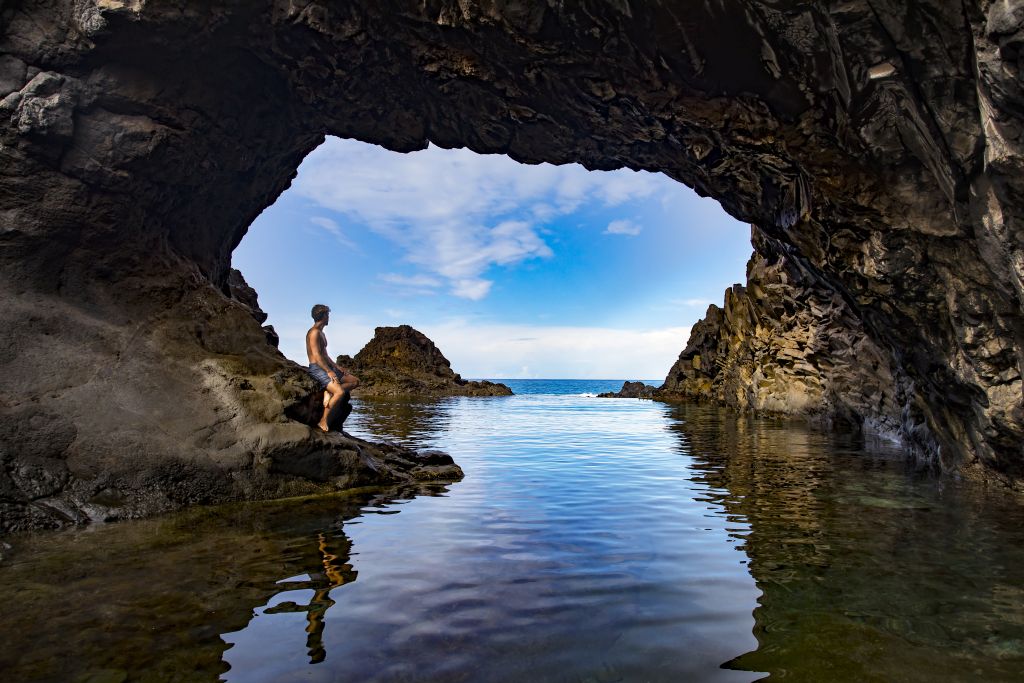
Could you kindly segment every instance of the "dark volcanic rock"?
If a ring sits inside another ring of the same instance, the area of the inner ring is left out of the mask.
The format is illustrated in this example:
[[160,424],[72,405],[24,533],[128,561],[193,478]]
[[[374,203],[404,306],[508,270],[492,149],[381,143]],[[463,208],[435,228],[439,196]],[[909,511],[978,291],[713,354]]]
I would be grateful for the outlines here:
[[[301,159],[330,133],[408,151],[434,144],[509,155],[517,160],[657,170],[720,200],[728,212],[760,230],[753,270],[780,268],[770,295],[755,280],[721,313],[747,311],[752,341],[768,328],[813,330],[813,349],[764,388],[735,384],[748,398],[772,403],[791,376],[806,384],[804,410],[845,410],[848,420],[878,420],[929,462],[1019,480],[1024,474],[1024,264],[1021,51],[1024,29],[1012,3],[983,0],[852,0],[840,3],[782,3],[763,0],[525,3],[460,0],[413,1],[23,0],[0,6],[0,361],[0,422],[30,419],[40,427],[5,429],[0,490],[6,510],[35,515],[25,500],[46,490],[123,473],[138,487],[175,487],[164,464],[226,483],[283,442],[303,454],[317,442],[301,424],[281,422],[281,410],[301,401],[296,368],[277,355],[251,310],[229,297],[230,255],[254,218],[288,186]],[[851,382],[891,374],[893,385],[873,398],[841,398],[838,368],[849,368]],[[755,357],[729,354],[739,383],[758,372]],[[35,454],[34,435],[65,429],[73,436]],[[845,331],[835,345],[826,338],[832,324]],[[861,359],[856,334],[870,351]],[[813,289],[816,308],[801,295]],[[783,358],[770,347],[761,358]],[[707,325],[704,340],[720,337]]]
[[627,380],[618,392],[606,392],[598,394],[598,398],[639,398],[650,399],[654,397],[657,388],[643,383],[639,381],[632,382]]
[[747,266],[747,286],[736,285],[726,291],[724,308],[710,306],[704,319],[693,326],[689,342],[655,396],[662,399],[685,398],[714,401],[737,409],[803,415],[860,428],[892,438],[900,438],[901,420],[896,417],[909,389],[891,366],[890,356],[875,343],[846,300],[815,273],[801,267],[801,262],[787,257],[780,243],[755,228],[751,236],[757,250]]
[[452,370],[450,363],[432,341],[420,332],[407,325],[395,327],[377,327],[373,338],[353,358],[338,356],[337,364],[351,369],[360,379],[360,386],[353,392],[358,396],[457,396],[512,396],[512,391],[506,385],[487,381],[471,381],[462,379],[460,375]]
[[228,293],[231,297],[249,308],[254,318],[261,324],[267,320],[268,314],[262,310],[259,304],[257,292],[251,287],[248,284],[239,270],[231,268],[229,272],[227,281]]

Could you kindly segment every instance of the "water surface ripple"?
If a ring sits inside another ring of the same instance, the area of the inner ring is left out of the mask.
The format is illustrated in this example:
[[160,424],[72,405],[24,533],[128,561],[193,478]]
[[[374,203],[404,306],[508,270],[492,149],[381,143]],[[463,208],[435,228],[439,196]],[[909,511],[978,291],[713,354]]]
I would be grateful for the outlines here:
[[0,666],[7,680],[444,681],[746,681],[764,679],[849,681],[1019,680],[1024,658],[1024,510],[1009,495],[915,472],[892,447],[818,433],[791,422],[740,417],[712,408],[582,396],[607,389],[596,385],[519,383],[517,396],[426,401],[362,401],[350,421],[352,433],[447,450],[467,473],[459,483],[380,490],[298,501],[226,506],[86,530],[15,537],[0,568],[4,615],[0,631]]

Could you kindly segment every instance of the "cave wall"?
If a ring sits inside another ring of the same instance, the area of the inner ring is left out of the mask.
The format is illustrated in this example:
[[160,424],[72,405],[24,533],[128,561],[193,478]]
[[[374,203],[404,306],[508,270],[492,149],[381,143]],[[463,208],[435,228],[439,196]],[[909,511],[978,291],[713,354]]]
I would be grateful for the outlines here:
[[[689,341],[656,394],[661,400],[693,399],[718,403],[741,411],[804,415],[832,427],[860,430],[913,446],[914,442],[905,435],[905,421],[899,417],[908,399],[908,390],[893,367],[891,355],[875,341],[849,303],[814,272],[804,268],[801,260],[788,257],[782,244],[752,226],[752,241],[756,249],[748,264],[746,286],[738,284],[726,291],[723,306],[710,305],[705,317],[693,326]],[[927,449],[918,454],[928,459]]]
[[[302,449],[307,432],[279,435],[302,426],[276,415],[303,399],[298,371],[275,352],[247,308],[230,298],[230,255],[255,216],[287,188],[301,159],[330,133],[407,151],[433,144],[509,155],[517,160],[660,171],[720,200],[728,212],[763,232],[753,273],[801,272],[843,327],[861,336],[894,382],[871,407],[825,376],[829,344],[811,356],[822,397],[800,409],[825,413],[843,404],[845,420],[884,424],[921,456],[949,468],[1019,479],[1024,469],[1021,381],[1022,285],[1019,52],[1024,11],[1014,2],[919,0],[786,3],[764,0],[519,2],[511,0],[351,0],[7,0],[0,9],[0,312],[0,408],[5,431],[0,495],[17,509],[118,468],[123,489],[170,459],[224,480],[274,443]],[[284,396],[281,402],[241,399],[255,385],[259,395]],[[804,306],[800,290],[778,295],[792,306]],[[812,322],[821,313],[808,306],[794,315]],[[27,489],[49,476],[46,492]],[[46,476],[21,466],[32,459]]]

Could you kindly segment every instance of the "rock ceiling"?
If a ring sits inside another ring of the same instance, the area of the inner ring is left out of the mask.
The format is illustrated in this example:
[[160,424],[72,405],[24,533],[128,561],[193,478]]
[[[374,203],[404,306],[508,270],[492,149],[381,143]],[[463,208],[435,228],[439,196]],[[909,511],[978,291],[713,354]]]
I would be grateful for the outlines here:
[[[756,249],[747,285],[709,319],[668,377],[668,388],[741,406],[831,417],[900,439],[924,462],[1014,482],[1024,475],[1022,385],[1021,83],[1018,74],[1024,9],[1014,2],[928,0],[817,2],[758,0],[656,1],[370,0],[13,0],[0,8],[0,284],[6,304],[0,314],[0,386],[5,470],[45,473],[5,476],[0,491],[7,505],[79,506],[103,490],[135,491],[169,463],[199,491],[278,453],[307,453],[311,442],[277,417],[302,398],[291,366],[277,355],[246,308],[226,295],[231,253],[256,215],[286,189],[301,159],[328,135],[351,137],[405,152],[432,144],[506,154],[517,160],[660,171],[716,199],[735,217],[751,223]],[[722,359],[713,367],[692,363],[702,352]]]

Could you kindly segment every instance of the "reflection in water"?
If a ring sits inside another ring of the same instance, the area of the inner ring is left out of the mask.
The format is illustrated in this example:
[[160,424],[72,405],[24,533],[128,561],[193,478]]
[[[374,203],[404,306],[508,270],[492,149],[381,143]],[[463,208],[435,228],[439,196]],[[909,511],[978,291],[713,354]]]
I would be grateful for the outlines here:
[[[313,594],[307,606],[294,606],[305,613],[309,660],[324,659],[323,632],[325,611],[332,605],[331,590],[355,580],[357,574],[348,563],[351,545],[342,524],[367,512],[416,495],[442,495],[447,487],[434,485],[277,502],[239,504],[192,510],[158,519],[14,537],[12,556],[0,566],[0,590],[5,602],[0,630],[0,668],[6,681],[215,680],[229,668],[221,658],[227,645],[220,635],[239,631],[249,622],[255,606],[265,605],[283,591],[308,590]],[[281,576],[305,578],[281,582]]]
[[1006,494],[918,473],[892,448],[810,431],[794,423],[737,416],[714,408],[580,397],[538,395],[431,401],[363,401],[350,420],[352,432],[450,451],[467,473],[459,484],[361,492],[345,496],[226,506],[92,529],[18,537],[0,568],[0,668],[6,680],[388,681],[749,681],[765,677],[800,681],[1017,680],[1024,665],[1024,507]]
[[757,649],[726,664],[733,669],[773,672],[771,678],[803,680],[1019,680],[1024,662],[1024,515],[1020,503],[1001,491],[986,491],[962,482],[939,479],[914,469],[897,449],[885,443],[864,444],[859,438],[813,432],[783,421],[743,418],[713,408],[674,406],[672,430],[679,436],[681,452],[693,454],[696,478],[709,484],[710,499],[750,525],[742,547],[750,559],[749,569],[763,594],[754,613]]
[[344,543],[345,549],[332,552],[323,533],[318,533],[318,549],[322,558],[323,570],[311,573],[308,579],[303,581],[288,581],[278,582],[284,592],[306,589],[313,589],[314,593],[308,605],[298,605],[292,601],[281,602],[263,611],[264,614],[307,613],[306,644],[311,663],[320,663],[326,659],[326,651],[323,644],[323,633],[325,625],[325,612],[336,603],[330,597],[331,590],[355,580],[357,573],[349,564],[340,564],[348,559],[348,553],[351,543],[346,538],[334,539]]
[[391,440],[412,448],[436,447],[452,424],[454,412],[467,402],[476,399],[461,397],[445,397],[432,399],[396,398],[373,398],[353,399],[355,416],[350,420],[349,425],[357,425],[356,430],[378,440]]

